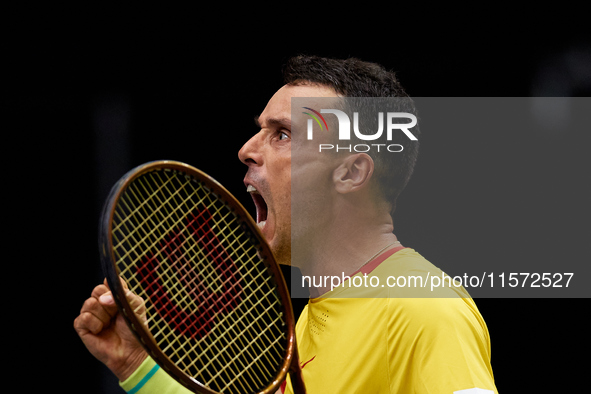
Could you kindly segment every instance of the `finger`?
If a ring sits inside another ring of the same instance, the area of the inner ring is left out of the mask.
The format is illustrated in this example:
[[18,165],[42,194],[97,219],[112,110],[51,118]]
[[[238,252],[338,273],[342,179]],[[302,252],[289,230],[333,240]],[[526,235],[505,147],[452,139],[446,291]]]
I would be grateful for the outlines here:
[[89,298],[85,303],[79,315],[74,322],[74,327],[80,336],[84,335],[90,332],[96,335],[100,333],[105,328],[110,325],[111,320],[111,316],[108,315],[100,305],[97,308],[98,302],[95,298]]
[[[103,306],[108,307],[112,307],[116,306],[115,300],[114,300],[112,292],[107,290],[106,292],[97,291],[96,294],[101,294],[97,298]],[[124,289],[127,300],[128,298],[128,303],[135,301],[137,296],[126,287],[125,285]]]
[[143,298],[128,290],[126,293],[126,297],[127,301],[132,308],[135,314],[139,316],[143,319],[145,319],[146,308],[145,307],[145,302]]
[[82,336],[90,332],[91,333],[96,335],[100,333],[103,329],[104,323],[90,313],[86,312],[81,314],[75,319],[74,323],[74,327],[80,336]]
[[[97,287],[93,293],[93,295],[97,295],[99,301],[108,311],[113,317],[116,313],[116,304],[106,278],[105,277],[103,284]],[[120,282],[124,290],[125,291],[129,291],[126,282],[120,277]]]
[[[146,319],[146,311],[144,299],[131,291],[124,279],[120,277],[120,282],[125,294],[127,302],[132,308],[135,314],[144,320]],[[95,290],[96,294],[100,294],[98,299],[100,303],[110,315],[114,317],[117,312],[117,306],[113,294],[109,289],[106,277],[103,285],[98,286]]]
[[[145,320],[146,316],[145,317],[146,311],[145,302],[142,297],[139,296],[129,290],[126,290],[125,295],[127,302],[133,310],[134,313],[144,320]],[[101,295],[98,300],[101,305],[110,316],[114,317],[118,311],[112,292],[109,291]]]
[[120,282],[125,290],[128,290],[129,288],[125,280],[121,277],[120,278],[119,276]]
[[[119,277],[122,287],[126,290],[128,289],[128,286],[124,279],[121,277]],[[105,278],[103,283],[106,287],[110,289],[108,283],[107,279]]]
[[99,297],[98,301],[106,313],[112,318],[114,318],[118,313],[118,307],[114,299],[113,293],[109,291]]
[[100,296],[98,300],[103,307],[112,308],[112,307],[116,307],[115,300],[114,300],[112,292],[108,291]]
[[130,291],[129,290],[126,294],[127,301],[132,308],[135,314],[139,319],[140,322],[145,326],[146,332],[150,335],[152,335],[148,325],[146,311],[146,305],[144,299]]
[[81,309],[80,314],[89,314],[93,316],[98,320],[105,326],[109,326],[111,319],[117,314],[116,307],[114,311],[104,307],[97,298],[93,297],[89,297],[84,303]]
[[110,291],[109,287],[106,285],[102,284],[97,286],[92,290],[91,297],[98,298],[96,299],[100,298],[100,296]]

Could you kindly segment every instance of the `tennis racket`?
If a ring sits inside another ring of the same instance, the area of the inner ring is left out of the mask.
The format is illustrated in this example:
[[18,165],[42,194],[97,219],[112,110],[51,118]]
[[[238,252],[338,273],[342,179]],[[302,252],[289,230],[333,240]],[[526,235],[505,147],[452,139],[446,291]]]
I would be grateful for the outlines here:
[[[102,266],[117,305],[129,326],[152,358],[171,376],[195,393],[275,393],[289,374],[295,393],[305,393],[295,342],[294,316],[290,298],[283,275],[257,225],[241,204],[220,184],[203,172],[186,164],[172,161],[158,161],[145,164],[130,171],[114,185],[104,206],[100,225],[99,244]],[[145,300],[147,323],[142,323],[127,300],[121,277],[130,289]]]

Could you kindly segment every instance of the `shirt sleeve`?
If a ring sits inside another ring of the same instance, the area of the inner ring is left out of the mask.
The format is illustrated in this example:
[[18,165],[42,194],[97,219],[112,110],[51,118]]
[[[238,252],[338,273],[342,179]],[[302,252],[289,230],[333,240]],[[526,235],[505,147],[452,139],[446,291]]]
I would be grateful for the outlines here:
[[192,392],[183,386],[168,374],[151,358],[147,357],[144,361],[129,378],[124,381],[119,383],[122,388],[129,394],[192,394]]

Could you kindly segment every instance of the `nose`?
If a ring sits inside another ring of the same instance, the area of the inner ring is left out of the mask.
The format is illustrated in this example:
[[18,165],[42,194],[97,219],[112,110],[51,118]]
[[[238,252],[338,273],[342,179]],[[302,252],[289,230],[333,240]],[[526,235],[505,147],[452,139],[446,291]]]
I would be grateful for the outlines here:
[[258,165],[262,164],[262,154],[261,150],[262,144],[262,130],[260,132],[251,137],[242,147],[239,151],[238,154],[240,161],[249,166],[254,164]]

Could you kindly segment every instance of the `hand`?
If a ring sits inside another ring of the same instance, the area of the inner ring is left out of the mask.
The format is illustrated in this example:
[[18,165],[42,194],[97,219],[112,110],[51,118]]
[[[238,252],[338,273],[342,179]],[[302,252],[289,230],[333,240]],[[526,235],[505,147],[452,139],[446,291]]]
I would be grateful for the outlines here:
[[[146,358],[147,354],[124,320],[123,316],[119,312],[105,278],[104,284],[95,287],[90,297],[84,303],[79,316],[74,320],[74,327],[83,342],[92,355],[102,362],[122,381],[126,380],[139,366]],[[121,281],[126,291],[126,298],[135,311],[141,322],[146,323],[146,313],[144,300],[129,290],[126,283],[122,280]]]

